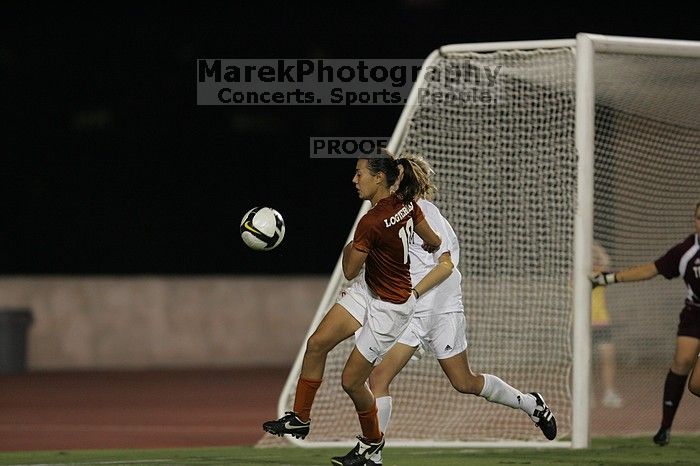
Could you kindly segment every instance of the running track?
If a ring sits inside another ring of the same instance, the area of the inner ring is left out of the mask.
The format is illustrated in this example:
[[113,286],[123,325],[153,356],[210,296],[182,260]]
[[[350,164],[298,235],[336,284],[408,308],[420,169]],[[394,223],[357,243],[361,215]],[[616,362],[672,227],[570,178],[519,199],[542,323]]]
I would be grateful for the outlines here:
[[[0,451],[146,448],[252,445],[262,438],[261,422],[276,417],[277,400],[287,376],[288,368],[252,368],[248,369],[135,371],[121,372],[36,372],[13,376],[0,376]],[[660,399],[665,368],[647,369],[619,375],[619,390],[626,398],[625,406],[614,411],[595,404],[591,418],[593,435],[647,434],[656,430],[660,419]],[[674,433],[700,432],[700,399],[686,392],[674,425]]]

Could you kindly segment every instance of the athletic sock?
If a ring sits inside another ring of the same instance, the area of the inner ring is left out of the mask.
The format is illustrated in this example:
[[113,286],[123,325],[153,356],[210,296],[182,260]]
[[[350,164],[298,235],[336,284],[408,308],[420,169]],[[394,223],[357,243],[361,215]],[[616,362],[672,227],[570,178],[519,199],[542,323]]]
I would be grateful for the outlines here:
[[484,387],[479,395],[491,402],[501,404],[516,409],[520,409],[531,416],[534,412],[536,405],[536,401],[533,395],[523,393],[508,384],[496,376],[488,374],[483,374],[484,380]]
[[678,375],[669,370],[665,381],[663,399],[662,421],[661,426],[665,428],[670,429],[672,425],[677,409],[682,397],[688,375]]
[[370,409],[366,411],[357,411],[358,416],[364,439],[371,443],[376,443],[380,441],[382,436],[379,426],[379,423],[377,413],[378,411],[376,403],[373,403]]
[[306,422],[310,421],[310,414],[317,389],[320,387],[322,380],[313,380],[300,377],[297,384],[294,405],[294,411],[301,421]]
[[376,398],[377,412],[379,423],[380,431],[385,433],[388,431],[388,427],[391,416],[392,408],[392,396],[384,396]]

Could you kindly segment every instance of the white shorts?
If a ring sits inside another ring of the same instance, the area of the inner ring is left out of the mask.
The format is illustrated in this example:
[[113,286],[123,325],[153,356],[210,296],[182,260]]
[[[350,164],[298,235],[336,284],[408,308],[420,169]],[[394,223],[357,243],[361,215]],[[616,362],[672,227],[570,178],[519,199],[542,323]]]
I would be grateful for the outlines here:
[[461,281],[461,275],[458,270],[453,270],[453,273],[444,281],[437,286],[427,292],[417,300],[415,315],[442,313],[444,314],[458,312],[464,313],[464,309],[462,300]]
[[456,271],[442,283],[428,292],[418,300],[413,318],[408,328],[400,338],[398,342],[414,347],[419,346],[435,355],[439,359],[446,359],[462,352],[467,349],[466,322],[461,291],[461,274]]
[[408,326],[414,311],[416,300],[412,293],[406,303],[398,304],[380,300],[369,289],[364,280],[358,280],[347,289],[343,291],[337,302],[349,312],[362,326],[355,334],[355,346],[364,357],[375,365],[379,364],[384,355],[388,352]]
[[427,350],[435,354],[437,359],[446,359],[467,350],[466,327],[466,320],[463,312],[453,312],[444,314],[430,315],[414,315],[407,329],[400,337],[398,342],[413,347],[422,346]]

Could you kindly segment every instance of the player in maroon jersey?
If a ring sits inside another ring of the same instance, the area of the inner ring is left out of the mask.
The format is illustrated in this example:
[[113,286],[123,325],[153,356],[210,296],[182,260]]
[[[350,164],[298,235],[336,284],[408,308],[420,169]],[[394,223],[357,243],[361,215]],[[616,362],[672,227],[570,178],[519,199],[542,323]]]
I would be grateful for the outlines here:
[[[311,407],[323,375],[327,354],[339,343],[357,332],[355,345],[342,372],[342,386],[355,405],[363,434],[357,446],[344,457],[333,458],[334,465],[365,464],[365,460],[382,448],[384,444],[383,435],[379,429],[376,404],[373,395],[365,383],[374,367],[407,327],[413,314],[416,298],[412,289],[408,248],[415,232],[423,239],[426,250],[434,251],[441,243],[441,239],[429,225],[414,199],[416,195],[429,180],[422,168],[410,160],[384,157],[358,160],[353,181],[361,199],[370,201],[372,207],[359,221],[353,240],[343,249],[342,264],[345,279],[352,280],[360,274],[364,265],[364,279],[353,284],[329,311],[308,339],[295,395],[294,410],[277,420],[265,422],[262,429],[276,435],[289,434],[302,439],[309,433]],[[347,309],[349,299],[364,306],[367,311],[363,322],[359,322]],[[403,175],[397,191],[393,194],[390,189],[402,171]]]
[[[672,423],[684,390],[686,381],[693,365],[697,365],[698,354],[700,350],[700,202],[695,206],[694,217],[696,233],[692,234],[676,245],[654,262],[628,268],[615,273],[607,272],[594,274],[591,278],[594,287],[614,283],[646,280],[660,274],[669,279],[681,276],[686,284],[688,292],[680,318],[677,334],[675,354],[665,382],[663,398],[663,413],[661,427],[653,439],[655,443],[662,446],[669,443]],[[695,388],[700,392],[700,378],[695,373],[689,385],[690,390],[696,393]]]

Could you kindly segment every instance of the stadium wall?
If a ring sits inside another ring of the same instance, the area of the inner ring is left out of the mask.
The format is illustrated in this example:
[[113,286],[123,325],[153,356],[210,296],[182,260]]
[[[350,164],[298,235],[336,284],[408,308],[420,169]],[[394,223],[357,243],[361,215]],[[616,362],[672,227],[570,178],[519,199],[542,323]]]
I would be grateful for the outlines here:
[[27,363],[30,370],[255,366],[272,366],[291,365],[297,353],[325,289],[328,276],[267,277],[239,277],[176,278],[164,277],[24,277],[0,279],[0,309],[28,308],[33,312],[34,322],[29,330]]

